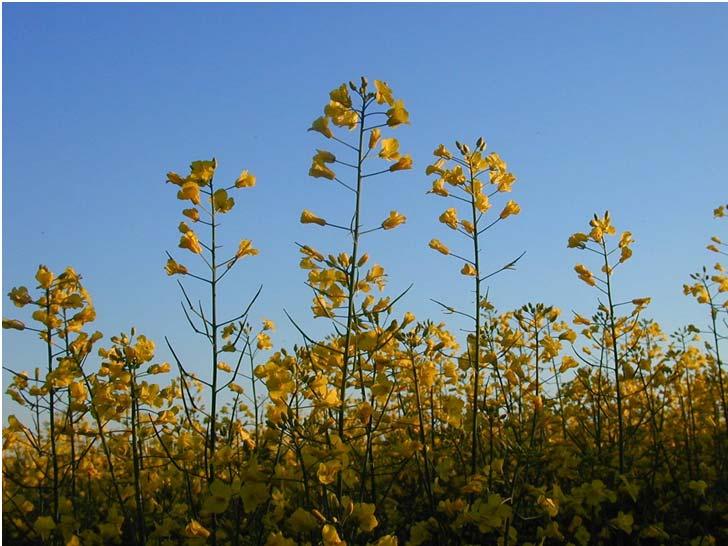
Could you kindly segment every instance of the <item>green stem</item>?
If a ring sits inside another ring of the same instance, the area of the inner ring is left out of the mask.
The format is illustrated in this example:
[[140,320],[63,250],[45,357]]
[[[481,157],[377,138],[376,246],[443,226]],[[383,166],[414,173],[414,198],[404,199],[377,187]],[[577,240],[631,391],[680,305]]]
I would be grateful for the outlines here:
[[469,359],[474,373],[473,382],[474,380],[472,407],[472,429],[471,434],[472,438],[471,453],[471,475],[476,473],[478,453],[478,400],[480,372],[479,359],[480,361],[480,316],[481,286],[479,262],[478,211],[476,207],[475,196],[475,178],[471,167],[469,167],[470,174],[471,202],[472,221],[474,229],[472,234],[474,257],[473,261],[475,270],[475,308],[474,312],[475,322],[474,345],[474,355]]
[[[344,342],[344,347],[340,388],[340,406],[338,414],[338,434],[341,440],[344,441],[344,424],[346,391],[348,368],[348,363],[350,356],[350,343],[353,332],[353,323],[355,312],[354,306],[355,302],[359,235],[360,235],[360,213],[362,182],[362,171],[363,161],[362,152],[364,136],[364,116],[367,102],[363,99],[362,107],[360,111],[359,135],[357,151],[358,158],[357,163],[357,175],[355,210],[354,219],[352,250],[348,283],[348,304],[346,330]],[[340,499],[343,493],[343,484],[340,472],[337,482],[337,491]]]
[[[53,521],[57,524],[59,521],[59,473],[56,441],[55,418],[55,389],[53,385],[53,378],[49,383],[49,403],[50,425],[50,434],[52,473],[52,515]],[[52,334],[52,329],[50,325],[51,309],[51,299],[50,288],[46,288],[45,292],[46,300],[46,318],[48,321],[46,328],[46,336],[48,373],[52,375],[53,369]]]
[[616,327],[614,313],[614,307],[611,288],[611,271],[609,267],[608,258],[605,242],[602,239],[602,244],[606,277],[607,295],[609,307],[609,325],[612,341],[612,353],[614,364],[615,383],[617,407],[618,433],[619,473],[624,474],[625,461],[624,428],[622,406],[622,399],[620,373],[619,359],[617,345],[618,341],[616,331]]

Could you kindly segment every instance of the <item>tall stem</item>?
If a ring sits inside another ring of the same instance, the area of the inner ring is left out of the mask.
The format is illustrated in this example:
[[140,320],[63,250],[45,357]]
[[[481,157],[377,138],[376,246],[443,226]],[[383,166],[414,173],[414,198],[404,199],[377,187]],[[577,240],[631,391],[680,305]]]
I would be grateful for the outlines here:
[[472,404],[472,429],[471,434],[472,438],[471,453],[471,475],[476,473],[478,450],[478,405],[479,383],[480,368],[479,364],[480,354],[480,297],[481,286],[479,260],[478,211],[476,206],[475,197],[474,174],[471,167],[470,172],[471,206],[473,229],[473,233],[472,237],[473,243],[475,275],[475,308],[474,313],[475,323],[474,346],[474,355],[470,357],[470,362],[473,369],[474,375],[473,397]]
[[434,515],[435,510],[434,499],[432,491],[432,483],[430,473],[430,467],[428,455],[426,434],[419,386],[414,351],[410,350],[410,360],[412,367],[419,425],[419,440],[422,447],[422,451],[424,468],[425,488],[427,493],[430,506],[431,515]]
[[[77,505],[76,484],[77,480],[76,475],[76,455],[75,436],[74,413],[72,407],[73,402],[70,385],[67,389],[68,400],[67,417],[67,421],[69,429],[71,480],[71,499],[74,516],[76,515]],[[66,312],[64,308],[63,313],[64,337],[65,354],[66,358],[70,358],[70,354],[68,337],[69,333]]]
[[[216,415],[217,409],[217,384],[218,376],[217,359],[218,351],[217,344],[218,340],[217,335],[217,307],[216,303],[217,277],[216,250],[216,214],[214,200],[214,183],[211,179],[210,184],[211,206],[211,266],[211,320],[212,366],[211,407],[209,428],[210,432],[210,442],[208,483],[212,483],[215,478],[215,456],[217,431],[216,427],[217,421]],[[212,531],[211,536],[213,546],[217,545],[217,519],[215,514],[212,514]]]
[[716,324],[716,318],[717,312],[713,302],[713,299],[707,286],[704,281],[706,292],[708,293],[711,317],[712,328],[711,328],[714,340],[716,361],[718,376],[719,389],[724,416],[726,430],[728,433],[728,405],[725,392],[722,370],[722,363],[719,348],[719,341]]
[[[49,387],[50,436],[52,467],[52,513],[53,521],[59,523],[59,473],[56,441],[55,418],[55,394],[56,390],[51,379]],[[52,339],[53,333],[50,325],[51,309],[51,299],[50,288],[46,288],[45,293],[46,303],[45,307],[48,324],[46,328],[47,359],[48,373],[52,375],[53,369],[53,362]]]
[[624,453],[625,449],[624,442],[624,430],[622,406],[622,398],[620,378],[620,370],[617,344],[617,340],[613,301],[611,289],[611,272],[609,268],[608,255],[605,242],[602,241],[603,252],[606,275],[607,294],[609,307],[609,324],[612,341],[612,349],[614,364],[615,383],[617,407],[618,429],[619,473],[624,474]]
[[[351,259],[348,282],[348,304],[346,330],[344,344],[344,350],[342,358],[342,369],[340,389],[340,406],[338,416],[338,435],[343,442],[344,436],[345,401],[348,369],[348,363],[350,356],[350,345],[352,334],[352,329],[355,312],[354,306],[355,302],[359,235],[360,235],[360,207],[361,201],[363,157],[362,153],[363,145],[365,112],[367,104],[365,97],[362,97],[362,107],[359,112],[360,116],[358,144],[357,151],[356,196],[352,238],[353,238]],[[337,482],[338,497],[341,497],[344,489],[340,473]]]
[[132,458],[134,481],[134,485],[136,512],[136,529],[138,544],[141,546],[145,544],[145,531],[143,501],[141,487],[140,455],[139,451],[137,426],[138,412],[138,399],[136,385],[136,375],[135,370],[131,370],[132,374],[131,383],[131,420],[132,442]]

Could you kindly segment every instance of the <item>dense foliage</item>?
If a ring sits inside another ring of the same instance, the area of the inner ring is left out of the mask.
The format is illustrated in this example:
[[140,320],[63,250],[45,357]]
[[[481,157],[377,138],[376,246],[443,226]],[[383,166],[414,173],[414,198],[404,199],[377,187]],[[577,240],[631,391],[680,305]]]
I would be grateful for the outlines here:
[[[409,123],[409,113],[385,82],[362,80],[337,87],[311,129],[336,149],[316,151],[309,174],[351,194],[351,209],[339,224],[304,209],[300,222],[347,232],[352,246],[328,253],[301,244],[301,260],[315,318],[330,322],[331,336],[316,340],[291,318],[303,341],[297,347],[273,349],[273,322],[249,319],[258,295],[240,304],[239,316],[219,317],[218,302],[226,296],[225,277],[234,266],[259,252],[244,238],[232,255],[222,253],[220,219],[235,207],[234,195],[257,182],[246,170],[230,185],[215,180],[216,161],[194,161],[186,177],[170,171],[166,179],[189,208],[182,210],[179,247],[194,261],[185,264],[168,254],[166,274],[204,288],[207,300],[196,305],[180,281],[185,319],[210,353],[207,374],[194,374],[166,339],[170,362],[157,361],[154,342],[134,330],[105,339],[91,327],[97,313],[79,275],[70,267],[58,275],[40,265],[34,288],[12,288],[9,300],[29,315],[3,319],[3,328],[34,333],[47,351],[47,368],[24,373],[16,362],[7,394],[24,409],[9,416],[3,434],[3,538],[12,544],[123,545],[223,544],[260,546],[374,544],[380,546],[435,544],[728,544],[728,404],[720,347],[726,336],[728,277],[720,262],[693,275],[683,291],[705,307],[705,326],[689,325],[669,336],[643,315],[650,298],[615,299],[618,274],[631,257],[632,233],[617,232],[608,213],[593,216],[585,232],[571,235],[566,243],[585,258],[573,269],[595,292],[592,316],[563,316],[555,306],[535,302],[505,313],[495,309],[487,297],[486,280],[515,266],[521,256],[506,257],[501,266],[485,261],[481,252],[492,227],[521,212],[517,202],[506,199],[516,180],[499,154],[487,152],[482,137],[471,146],[457,141],[455,153],[439,144],[425,174],[435,176],[430,193],[450,204],[439,218],[453,242],[432,239],[429,246],[461,267],[463,290],[474,294],[470,309],[441,306],[471,326],[465,335],[397,309],[402,294],[385,295],[386,272],[363,251],[366,234],[397,228],[407,218],[392,210],[378,226],[361,225],[362,197],[369,179],[412,168],[413,161],[387,133]],[[726,256],[726,245],[716,236],[707,249]],[[724,204],[713,211],[716,219],[728,215]]]

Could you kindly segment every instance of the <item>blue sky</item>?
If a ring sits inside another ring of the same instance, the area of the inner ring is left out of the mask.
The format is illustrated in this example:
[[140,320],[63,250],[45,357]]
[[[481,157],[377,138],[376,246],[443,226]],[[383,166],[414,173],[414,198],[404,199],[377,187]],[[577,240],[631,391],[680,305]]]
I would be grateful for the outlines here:
[[[330,88],[362,74],[387,81],[410,110],[412,125],[395,131],[403,150],[413,154],[416,169],[373,180],[364,197],[365,221],[378,222],[395,208],[409,217],[404,227],[368,237],[363,247],[390,272],[390,295],[415,283],[399,309],[435,319],[445,318],[430,298],[465,306],[471,295],[457,264],[426,248],[432,236],[456,246],[451,232],[436,220],[448,203],[425,193],[431,183],[423,172],[437,144],[486,138],[490,149],[500,152],[519,179],[511,196],[521,204],[523,213],[494,229],[486,240],[485,260],[495,268],[527,250],[518,270],[494,278],[490,290],[502,310],[536,300],[589,314],[597,295],[577,279],[572,267],[590,258],[566,247],[567,236],[585,227],[593,211],[611,210],[617,228],[633,231],[635,255],[616,279],[618,298],[653,296],[650,312],[670,330],[685,323],[703,321],[703,310],[681,294],[681,285],[698,266],[716,261],[704,248],[709,236],[720,231],[710,211],[728,198],[727,134],[728,120],[728,5],[78,5],[4,4],[3,8],[3,295],[14,285],[31,284],[39,262],[57,270],[71,264],[83,275],[97,307],[97,325],[108,337],[133,325],[157,341],[160,361],[170,359],[162,337],[173,338],[193,370],[208,354],[192,336],[180,311],[177,284],[164,273],[165,250],[176,251],[181,204],[164,180],[167,170],[184,171],[191,160],[218,157],[218,178],[234,179],[243,167],[258,175],[258,187],[237,195],[238,205],[222,229],[228,244],[251,237],[262,254],[243,263],[223,289],[223,311],[234,313],[262,283],[265,287],[252,316],[277,321],[276,343],[288,346],[301,341],[285,319],[284,308],[316,335],[328,332],[326,323],[312,319],[295,241],[310,243],[325,251],[346,249],[344,239],[328,230],[298,224],[301,209],[308,208],[334,221],[349,201],[344,189],[306,176],[313,152],[330,144],[306,129],[323,108]],[[3,332],[3,365],[27,370],[42,362],[42,346],[28,334]],[[3,317],[18,315],[3,301]]]

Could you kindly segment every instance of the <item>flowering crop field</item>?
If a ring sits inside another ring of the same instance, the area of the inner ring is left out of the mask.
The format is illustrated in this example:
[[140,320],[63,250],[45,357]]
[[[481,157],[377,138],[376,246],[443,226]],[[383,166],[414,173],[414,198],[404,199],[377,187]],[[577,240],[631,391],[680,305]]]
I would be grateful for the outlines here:
[[[170,194],[182,202],[178,253],[167,257],[166,273],[179,281],[186,322],[209,356],[206,373],[194,373],[168,340],[155,342],[134,329],[108,338],[94,329],[95,309],[79,273],[70,267],[54,272],[42,264],[28,283],[11,289],[2,328],[36,338],[47,356],[45,367],[22,372],[22,363],[4,363],[13,375],[5,393],[20,407],[3,430],[3,541],[18,545],[259,545],[453,545],[728,544],[728,387],[720,348],[728,335],[728,276],[720,262],[691,274],[682,291],[704,309],[704,321],[669,334],[645,315],[650,299],[615,300],[621,271],[631,264],[633,234],[618,229],[609,213],[585,214],[584,232],[564,235],[563,243],[573,250],[575,280],[593,289],[592,316],[564,315],[556,306],[535,302],[513,310],[497,310],[488,296],[487,280],[516,267],[522,255],[500,265],[485,262],[481,252],[494,227],[519,214],[516,177],[483,140],[434,145],[432,163],[422,168],[431,180],[431,196],[444,202],[439,235],[428,245],[462,272],[461,290],[473,298],[468,309],[440,304],[446,316],[470,324],[465,334],[447,323],[418,318],[404,308],[403,293],[387,293],[385,270],[365,252],[362,236],[373,231],[395,229],[407,220],[399,211],[380,210],[383,221],[374,228],[361,225],[363,195],[370,177],[395,177],[415,164],[392,133],[410,121],[405,104],[384,81],[362,79],[335,87],[310,129],[321,142],[308,173],[350,196],[350,209],[334,213],[345,222],[328,221],[326,211],[302,210],[301,223],[347,235],[347,247],[319,249],[299,244],[314,319],[328,323],[330,334],[320,339],[309,335],[307,325],[290,319],[302,342],[294,347],[274,347],[270,336],[276,325],[249,318],[258,298],[240,302],[237,316],[221,316],[219,303],[235,296],[225,276],[259,254],[254,241],[242,239],[234,253],[222,253],[220,218],[237,213],[235,196],[256,184],[256,177],[245,169],[234,181],[217,180],[215,159],[192,162],[188,173],[167,173]],[[715,235],[706,247],[713,258],[726,256],[728,247]],[[207,295],[199,304],[187,295],[192,282]],[[728,205],[716,203],[715,221],[728,217]],[[159,344],[170,361],[158,359]]]

